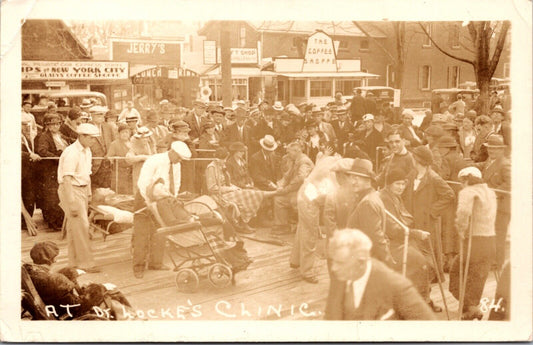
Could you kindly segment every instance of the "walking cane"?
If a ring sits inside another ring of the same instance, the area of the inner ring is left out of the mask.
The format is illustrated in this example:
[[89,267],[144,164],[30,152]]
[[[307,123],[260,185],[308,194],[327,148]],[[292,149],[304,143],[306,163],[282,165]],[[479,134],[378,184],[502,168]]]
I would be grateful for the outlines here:
[[448,308],[444,292],[440,275],[440,272],[438,272],[438,268],[437,263],[436,256],[434,251],[431,237],[428,237],[431,252],[434,266],[437,270],[437,275],[438,283],[442,298],[445,308],[446,315],[448,320],[450,320]]
[[[461,320],[462,316],[462,310],[464,306],[464,299],[466,290],[466,286],[469,268],[470,258],[471,253],[472,237],[473,220],[471,217],[470,221],[469,230],[469,234],[466,261],[464,271],[464,275],[462,278],[463,285],[461,286],[459,303],[459,320]],[[475,205],[475,200],[474,203]]]
[[402,275],[406,277],[407,258],[408,250],[408,246],[410,229],[398,219],[388,211],[385,208],[385,213],[404,230],[404,246],[403,250],[402,269]]

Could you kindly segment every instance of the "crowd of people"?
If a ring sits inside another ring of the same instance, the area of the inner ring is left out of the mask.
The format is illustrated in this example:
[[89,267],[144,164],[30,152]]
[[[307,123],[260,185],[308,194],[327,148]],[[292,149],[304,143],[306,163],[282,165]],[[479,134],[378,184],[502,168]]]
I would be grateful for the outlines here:
[[[326,317],[375,319],[389,313],[372,299],[389,298],[383,306],[393,305],[399,318],[431,319],[443,309],[429,299],[432,286],[444,279],[444,272],[450,272],[450,290],[458,299],[459,249],[470,246],[472,253],[462,314],[465,319],[479,318],[478,304],[490,269],[501,271],[506,257],[506,239],[510,216],[510,112],[504,112],[501,104],[494,102],[488,114],[478,114],[459,99],[435,113],[428,110],[420,126],[413,125],[415,114],[409,108],[395,114],[388,104],[378,105],[371,94],[364,97],[356,89],[350,104],[338,97],[326,107],[303,103],[298,105],[264,101],[250,106],[243,101],[226,108],[214,102],[195,100],[191,109],[180,108],[175,112],[164,111],[167,100],[162,100],[160,109],[136,109],[131,101],[121,113],[85,101],[62,116],[50,107],[40,129],[30,112],[31,104],[24,103],[22,113],[22,194],[24,207],[31,214],[39,207],[51,229],[60,229],[65,215],[69,245],[69,263],[90,272],[97,272],[88,237],[87,205],[96,188],[110,188],[119,194],[135,195],[136,210],[151,200],[149,191],[158,180],[172,197],[184,192],[200,195],[207,194],[217,202],[232,229],[228,233],[254,233],[257,227],[270,227],[272,236],[296,234],[289,266],[299,271],[303,280],[312,284],[317,283],[316,260],[317,241],[323,236],[330,240],[328,262],[331,284]],[[141,212],[134,218],[134,275],[142,279],[144,269],[169,269],[162,262],[163,245],[153,235],[155,230],[149,215]],[[383,278],[389,282],[383,285],[383,296],[360,296],[370,285],[379,287]],[[408,248],[404,247],[405,227],[411,229]],[[403,270],[404,251],[408,251],[405,278],[399,273]],[[342,293],[350,290],[356,294],[346,299]]]

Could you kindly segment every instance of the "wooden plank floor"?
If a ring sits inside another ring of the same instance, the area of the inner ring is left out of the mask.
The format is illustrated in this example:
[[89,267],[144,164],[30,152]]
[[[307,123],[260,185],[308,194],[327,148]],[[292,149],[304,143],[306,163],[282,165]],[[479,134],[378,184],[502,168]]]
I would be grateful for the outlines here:
[[[273,320],[279,319],[296,320],[322,319],[328,290],[329,280],[325,259],[318,260],[319,284],[310,284],[301,280],[297,271],[289,267],[290,244],[285,246],[278,246],[245,239],[245,247],[254,261],[246,271],[240,272],[236,275],[236,285],[220,289],[215,288],[204,278],[200,278],[200,287],[196,293],[185,294],[178,291],[175,285],[175,271],[146,271],[144,279],[136,279],[133,275],[131,263],[131,229],[121,233],[112,235],[104,242],[101,236],[95,237],[92,242],[97,264],[101,266],[103,271],[97,274],[88,274],[79,278],[81,283],[92,281],[101,283],[112,282],[126,295],[141,317],[158,320],[184,318],[190,320]],[[39,228],[38,237],[29,237],[26,231],[22,231],[22,242],[21,247],[22,261],[31,262],[29,252],[35,242],[46,240],[56,241],[60,248],[60,253],[57,259],[56,267],[64,267],[67,263],[67,242],[60,239],[60,233],[46,230],[36,215]],[[447,302],[451,319],[457,319],[458,302],[447,290],[448,276],[443,286],[445,298]],[[485,286],[483,296],[492,299],[496,288],[496,280],[491,272]],[[431,298],[438,305],[444,307],[442,296],[437,284],[432,287]],[[437,313],[438,318],[446,320],[446,313]],[[292,242],[292,236],[285,236],[285,241]],[[319,247],[318,253],[323,259],[324,253]],[[171,261],[166,257],[166,263],[171,267]],[[266,228],[258,231],[267,233]],[[197,306],[193,312],[192,305]]]

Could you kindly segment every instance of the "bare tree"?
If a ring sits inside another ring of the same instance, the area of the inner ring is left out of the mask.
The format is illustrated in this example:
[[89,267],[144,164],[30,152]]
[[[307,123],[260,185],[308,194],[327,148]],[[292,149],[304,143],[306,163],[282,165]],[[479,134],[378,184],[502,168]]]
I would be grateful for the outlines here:
[[490,105],[489,100],[489,89],[490,83],[499,62],[501,54],[503,50],[510,25],[510,21],[477,21],[475,22],[468,22],[467,27],[470,35],[471,43],[471,47],[465,47],[466,53],[471,52],[472,57],[468,58],[458,56],[447,51],[438,44],[427,30],[424,24],[420,22],[418,23],[425,35],[428,37],[438,50],[447,56],[462,62],[472,65],[475,73],[477,86],[480,91],[479,101],[480,101],[479,109],[482,114],[488,114]]
[[392,67],[395,77],[392,86],[398,89],[402,89],[405,64],[406,48],[406,27],[405,22],[396,21],[390,23],[392,28],[393,36],[393,48],[389,48],[386,46],[367,31],[361,23],[356,21],[351,22],[368,38],[374,42],[377,47],[388,57],[391,62]]

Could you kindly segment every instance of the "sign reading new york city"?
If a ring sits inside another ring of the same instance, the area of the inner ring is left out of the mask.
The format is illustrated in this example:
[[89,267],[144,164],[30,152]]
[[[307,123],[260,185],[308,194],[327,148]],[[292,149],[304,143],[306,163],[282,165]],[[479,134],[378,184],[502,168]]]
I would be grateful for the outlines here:
[[112,41],[112,59],[116,61],[128,61],[129,63],[163,65],[172,65],[179,66],[181,63],[180,59],[181,55],[181,50],[180,43],[169,41],[145,40],[128,40]]
[[305,59],[304,57],[302,72],[337,72],[337,65],[334,44],[332,38],[323,32],[318,31],[309,37],[305,54]]
[[97,61],[22,61],[21,68],[22,80],[105,80],[128,79],[129,67],[127,62]]

